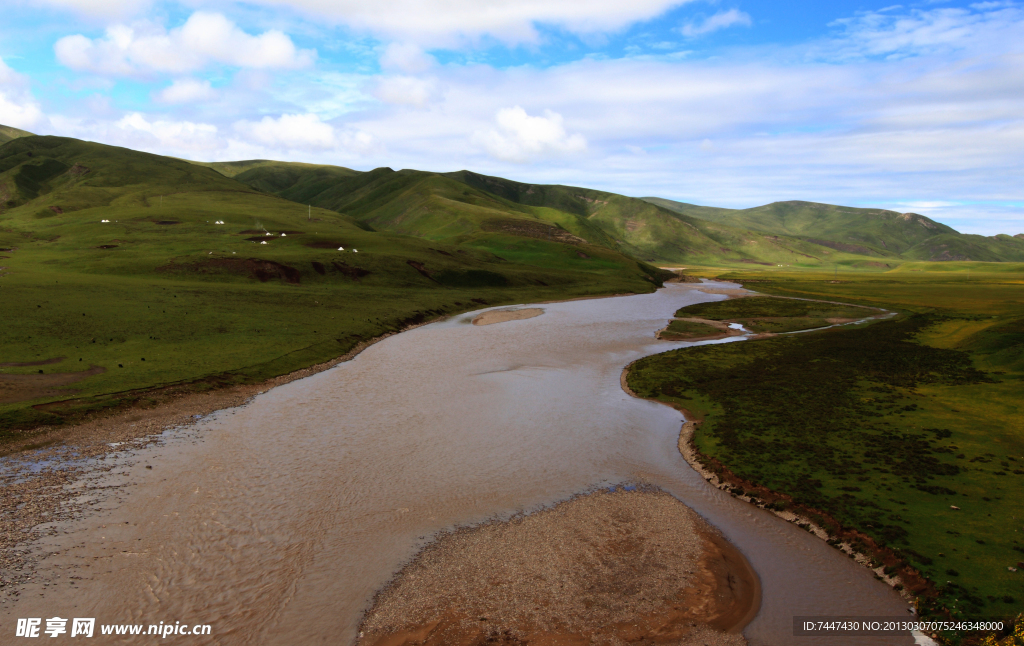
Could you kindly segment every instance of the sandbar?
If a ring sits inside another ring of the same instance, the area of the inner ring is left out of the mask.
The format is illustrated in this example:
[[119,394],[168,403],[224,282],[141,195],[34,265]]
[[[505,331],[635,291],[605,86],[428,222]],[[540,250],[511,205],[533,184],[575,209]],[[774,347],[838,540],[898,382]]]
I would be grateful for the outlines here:
[[515,320],[520,320],[527,319],[539,316],[544,313],[544,308],[523,308],[519,309],[493,310],[482,313],[472,320],[474,325],[490,325]]
[[429,544],[376,596],[360,627],[359,646],[380,646],[497,643],[530,645],[657,643],[722,645],[747,644],[740,632],[760,608],[760,580],[740,553],[689,507],[661,490],[616,488],[583,495],[535,513],[448,532]]

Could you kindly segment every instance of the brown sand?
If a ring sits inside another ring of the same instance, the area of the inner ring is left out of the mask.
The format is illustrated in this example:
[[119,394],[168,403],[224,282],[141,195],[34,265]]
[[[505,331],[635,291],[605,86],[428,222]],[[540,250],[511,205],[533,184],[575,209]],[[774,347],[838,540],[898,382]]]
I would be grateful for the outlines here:
[[542,308],[521,308],[523,309],[500,310],[494,310],[482,313],[476,317],[472,321],[474,325],[488,325],[500,323],[508,321],[528,319],[539,316],[545,312]]
[[759,581],[743,557],[697,514],[667,493],[656,491],[618,491],[584,495],[542,511],[505,522],[495,522],[446,534],[428,546],[376,597],[361,626],[359,646],[482,644],[486,643],[547,645],[592,644],[746,644],[740,632],[757,612],[760,598]]

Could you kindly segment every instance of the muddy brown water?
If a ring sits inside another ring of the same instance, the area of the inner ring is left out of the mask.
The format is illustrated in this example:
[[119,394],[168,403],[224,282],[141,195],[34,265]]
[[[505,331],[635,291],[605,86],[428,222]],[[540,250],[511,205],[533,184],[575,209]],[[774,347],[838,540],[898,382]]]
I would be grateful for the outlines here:
[[[12,632],[16,617],[95,617],[98,623],[210,623],[212,638],[174,637],[182,643],[263,644],[348,644],[355,638],[360,616],[374,594],[437,530],[535,509],[600,486],[642,481],[661,486],[704,516],[744,553],[762,580],[762,609],[744,632],[753,644],[781,645],[807,642],[792,636],[793,615],[909,616],[906,602],[867,571],[807,532],[710,487],[684,461],[675,447],[682,417],[669,407],[629,397],[620,387],[620,373],[626,364],[643,356],[692,344],[657,341],[654,335],[681,305],[725,298],[700,292],[691,284],[673,284],[653,294],[547,304],[543,316],[486,326],[468,325],[477,312],[421,327],[387,339],[331,370],[268,391],[244,407],[218,412],[159,446],[132,452],[100,483],[116,487],[91,491],[99,510],[61,526],[35,549],[49,553],[37,578],[52,583],[27,587],[16,604],[6,603],[0,611],[3,632]],[[913,644],[911,637],[834,641],[843,644]]]

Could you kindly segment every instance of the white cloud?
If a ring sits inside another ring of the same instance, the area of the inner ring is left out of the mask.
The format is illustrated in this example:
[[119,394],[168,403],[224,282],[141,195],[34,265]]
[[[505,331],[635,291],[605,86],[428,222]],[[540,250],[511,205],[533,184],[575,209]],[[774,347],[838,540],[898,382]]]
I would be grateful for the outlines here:
[[46,119],[39,105],[29,89],[27,79],[13,70],[0,57],[0,124],[22,129],[30,130],[45,123]]
[[507,43],[537,42],[536,24],[554,25],[575,33],[589,34],[616,30],[638,21],[650,19],[692,0],[589,0],[585,2],[578,0],[400,0],[378,0],[372,3],[361,0],[248,0],[253,4],[290,7],[301,12],[388,37],[396,37],[408,42],[442,44],[465,38],[474,39],[488,35]]
[[408,74],[422,73],[430,69],[436,62],[433,57],[426,53],[417,45],[409,43],[391,43],[386,48],[380,59],[380,64],[383,69],[396,71]]
[[217,92],[212,88],[210,81],[201,81],[189,78],[175,80],[171,85],[157,93],[154,98],[159,102],[172,104],[193,103],[209,100],[217,96]]
[[692,22],[685,25],[681,28],[681,32],[688,37],[694,37],[737,25],[748,26],[752,24],[751,17],[746,13],[736,9],[732,9],[727,11],[719,12],[699,22]]
[[220,141],[218,128],[211,124],[165,119],[150,120],[140,113],[129,113],[113,124],[107,135],[124,144],[130,142],[136,147],[179,150],[199,151],[206,152],[220,148],[224,145]]
[[334,128],[329,124],[322,122],[316,114],[285,114],[276,119],[268,116],[259,121],[240,120],[233,125],[236,133],[265,146],[282,149],[330,149],[336,147],[337,143]]
[[374,96],[386,103],[412,106],[420,108],[425,107],[437,93],[436,81],[429,79],[423,79],[407,76],[393,76],[380,79],[373,91]]
[[62,37],[55,45],[56,58],[64,65],[72,69],[108,75],[127,75],[150,72],[183,73],[198,70],[214,62],[241,68],[262,69],[294,69],[310,66],[317,55],[311,50],[298,50],[288,36],[278,30],[269,30],[257,36],[248,35],[222,14],[198,11],[193,13],[183,26],[169,31],[151,23],[140,22],[130,26],[121,24],[109,27],[104,38],[90,39],[82,35]]
[[362,155],[381,151],[381,145],[370,133],[356,129],[337,130],[331,125],[320,120],[316,114],[285,114],[276,119],[268,116],[259,121],[240,120],[233,125],[235,133],[249,142],[258,144],[270,149],[283,150],[296,150],[323,151],[340,149],[346,152]]
[[529,116],[521,106],[498,110],[495,119],[498,128],[475,133],[473,138],[474,142],[484,147],[490,155],[501,160],[522,163],[541,156],[561,155],[583,151],[587,145],[586,139],[578,134],[568,134],[564,129],[562,115],[546,109],[543,116]]

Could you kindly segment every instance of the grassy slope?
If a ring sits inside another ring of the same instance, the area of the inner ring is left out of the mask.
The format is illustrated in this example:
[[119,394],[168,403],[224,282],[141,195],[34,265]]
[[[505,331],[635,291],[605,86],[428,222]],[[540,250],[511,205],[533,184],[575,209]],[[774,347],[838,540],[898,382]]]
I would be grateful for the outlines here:
[[10,126],[0,125],[0,144],[2,144],[17,138],[29,136],[33,136],[33,134]]
[[[219,381],[259,380],[341,355],[357,343],[414,321],[495,304],[653,289],[658,272],[610,250],[535,240],[537,263],[521,262],[478,248],[366,230],[350,218],[314,207],[310,220],[305,206],[260,192],[209,169],[178,160],[62,138],[28,137],[0,146],[0,190],[8,191],[0,217],[0,297],[9,315],[0,329],[0,362],[30,362],[66,356],[63,362],[41,366],[0,368],[1,373],[30,375],[73,372],[98,364],[108,370],[31,402],[0,404],[0,428],[73,413],[73,409],[118,401],[114,393],[157,385],[215,377]],[[27,405],[78,397],[72,408]],[[290,232],[287,236],[257,236],[261,231]]]
[[1008,615],[1024,606],[1024,581],[1006,568],[1024,559],[1024,539],[1014,519],[1024,514],[1024,501],[1017,494],[1024,482],[1024,430],[1020,396],[1024,370],[1024,270],[979,272],[980,263],[972,263],[972,280],[951,269],[960,263],[944,263],[941,272],[918,271],[934,264],[873,276],[847,274],[836,284],[823,275],[771,272],[723,275],[763,292],[881,306],[905,312],[898,321],[864,327],[666,353],[639,363],[629,382],[639,392],[709,416],[696,439],[701,450],[745,478],[829,512],[845,524],[895,548],[935,584],[934,607],[969,616]]
[[929,260],[1024,261],[1024,236],[999,235],[991,237],[963,234],[918,214],[903,214],[880,209],[863,209],[797,201],[779,202],[755,208],[739,210],[699,206],[658,198],[643,198],[649,202],[680,213],[709,221],[770,233],[793,236],[852,254],[912,260]]

